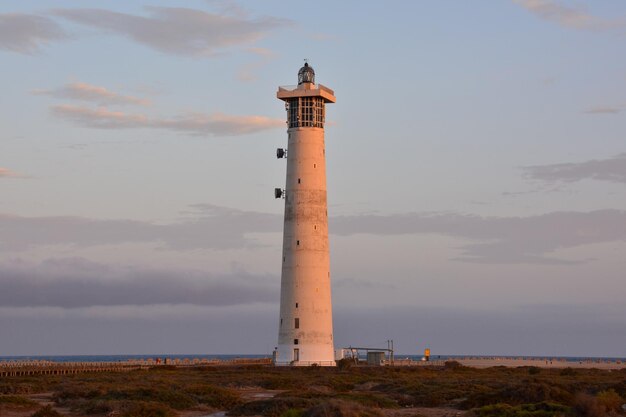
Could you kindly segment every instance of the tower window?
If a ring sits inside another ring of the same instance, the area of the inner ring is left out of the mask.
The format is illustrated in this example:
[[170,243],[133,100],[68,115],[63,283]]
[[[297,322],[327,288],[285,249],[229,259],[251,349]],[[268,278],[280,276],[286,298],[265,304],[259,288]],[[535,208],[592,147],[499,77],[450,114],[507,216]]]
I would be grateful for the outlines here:
[[297,245],[299,246],[300,245],[300,241],[298,239],[297,241]]
[[302,183],[301,182],[301,180],[299,177],[298,179],[298,184]]
[[323,128],[325,120],[325,107],[324,100],[320,97],[300,97],[290,99],[288,103],[288,124],[290,128],[299,127],[314,127]]
[[294,345],[298,345],[299,343],[299,339],[294,339]]
[[316,164],[314,164],[314,168],[316,168]]
[[295,308],[298,308],[298,304],[299,305],[296,301],[295,306]]
[[283,319],[281,317],[280,321],[280,325],[284,324],[283,323]]
[[295,329],[299,329],[300,325],[300,323],[299,318],[295,318],[294,321],[294,327]]

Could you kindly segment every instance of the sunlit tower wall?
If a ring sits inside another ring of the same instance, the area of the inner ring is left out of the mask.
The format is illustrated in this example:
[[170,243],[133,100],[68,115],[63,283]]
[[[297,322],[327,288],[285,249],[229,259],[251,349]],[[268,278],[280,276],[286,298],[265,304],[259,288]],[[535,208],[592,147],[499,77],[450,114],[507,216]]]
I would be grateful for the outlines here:
[[288,132],[288,148],[277,150],[277,158],[287,157],[286,189],[275,189],[275,197],[285,199],[280,315],[278,345],[274,362],[279,365],[307,366],[315,364],[322,366],[335,366],[334,354],[329,252],[324,129],[326,103],[334,103],[336,99],[332,90],[316,83],[314,69],[306,63],[298,72],[298,86],[279,87],[277,97],[286,103]]

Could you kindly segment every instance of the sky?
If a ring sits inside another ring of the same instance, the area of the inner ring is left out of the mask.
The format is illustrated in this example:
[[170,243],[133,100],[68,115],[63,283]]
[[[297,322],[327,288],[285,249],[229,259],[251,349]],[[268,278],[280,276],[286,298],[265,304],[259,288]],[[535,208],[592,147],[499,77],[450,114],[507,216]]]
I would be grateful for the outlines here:
[[0,61],[4,78],[0,107],[0,356],[71,354],[269,354],[277,343],[283,201],[273,199],[273,188],[285,186],[285,161],[275,159],[275,148],[286,146],[285,105],[275,97],[278,86],[296,84],[298,71],[306,58],[316,72],[316,81],[335,90],[338,103],[327,106],[326,146],[335,348],[353,346],[383,347],[393,338],[397,354],[456,354],[626,357],[626,53],[626,4],[617,0],[334,1],[298,2],[247,0],[130,1],[24,0],[0,3]]

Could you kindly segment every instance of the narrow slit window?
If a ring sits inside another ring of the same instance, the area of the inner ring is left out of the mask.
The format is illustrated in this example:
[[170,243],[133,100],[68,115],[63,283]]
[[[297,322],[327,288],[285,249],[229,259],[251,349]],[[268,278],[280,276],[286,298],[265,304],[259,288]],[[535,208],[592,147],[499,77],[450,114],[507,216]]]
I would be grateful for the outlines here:
[[314,168],[316,168],[316,164],[314,164]]
[[295,308],[298,308],[299,305],[296,301],[295,306]]
[[297,241],[297,246],[301,245],[300,244],[300,242],[298,239]]
[[299,177],[298,179],[298,184],[302,183],[301,182],[301,180]]
[[299,339],[294,339],[294,345],[298,345],[299,343]]
[[294,321],[294,327],[295,329],[299,329],[300,325],[300,323],[299,318],[295,318]]

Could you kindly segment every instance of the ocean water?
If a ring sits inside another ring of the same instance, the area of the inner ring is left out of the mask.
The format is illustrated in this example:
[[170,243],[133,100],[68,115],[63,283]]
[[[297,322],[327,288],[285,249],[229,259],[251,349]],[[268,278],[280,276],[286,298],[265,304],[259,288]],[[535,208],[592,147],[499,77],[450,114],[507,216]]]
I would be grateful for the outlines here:
[[[0,362],[5,361],[12,361],[45,360],[56,362],[125,362],[129,360],[155,359],[159,358],[178,359],[208,359],[229,360],[241,358],[264,358],[271,357],[271,354],[243,354],[239,355],[231,354],[189,354],[185,355],[177,354],[150,354],[138,355],[47,355],[25,356],[0,356]],[[578,357],[556,356],[530,356],[508,355],[498,356],[488,355],[484,356],[476,355],[431,355],[431,360],[451,360],[467,358],[518,358],[544,360],[563,360],[568,362],[605,361],[626,361],[626,358],[606,357]],[[422,355],[405,355],[395,353],[395,359],[405,359],[407,358],[418,361],[422,359]]]
[[129,360],[136,360],[164,358],[173,359],[207,359],[230,360],[240,358],[263,358],[272,356],[270,355],[240,355],[218,354],[211,355],[203,354],[191,354],[187,355],[175,354],[151,354],[139,355],[135,354],[133,355],[58,355],[14,356],[0,356],[0,361],[16,361],[39,360],[44,360],[56,362],[125,362]]

